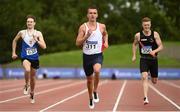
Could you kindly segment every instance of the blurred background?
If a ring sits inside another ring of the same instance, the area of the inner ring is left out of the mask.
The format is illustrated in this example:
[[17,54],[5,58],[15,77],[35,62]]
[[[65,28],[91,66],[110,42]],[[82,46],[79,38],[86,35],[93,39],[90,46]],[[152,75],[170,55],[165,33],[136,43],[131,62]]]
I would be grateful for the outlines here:
[[[44,50],[39,49],[40,55],[40,63],[41,69],[38,70],[37,77],[42,78],[50,77],[55,78],[79,78],[84,77],[84,73],[82,69],[82,52],[79,48],[75,46],[75,42],[79,26],[83,23],[87,21],[86,15],[87,13],[87,8],[92,5],[97,7],[99,15],[98,20],[100,22],[106,24],[107,29],[109,36],[109,48],[104,51],[104,60],[102,74],[101,76],[105,78],[140,78],[139,69],[139,60],[135,63],[131,63],[132,50],[132,44],[135,33],[141,31],[141,19],[146,16],[150,17],[152,20],[152,30],[159,32],[165,49],[159,53],[159,58],[160,78],[168,78],[180,79],[180,1],[176,0],[104,0],[28,0],[0,0],[0,22],[1,20],[0,29],[0,78],[23,78],[23,71],[20,59],[13,61],[11,58],[11,45],[13,39],[19,31],[26,28],[26,16],[29,14],[36,16],[37,20],[36,25],[36,29],[42,32],[48,48]],[[18,45],[17,52],[19,56],[21,44],[19,40]],[[137,54],[139,56],[138,51]]]

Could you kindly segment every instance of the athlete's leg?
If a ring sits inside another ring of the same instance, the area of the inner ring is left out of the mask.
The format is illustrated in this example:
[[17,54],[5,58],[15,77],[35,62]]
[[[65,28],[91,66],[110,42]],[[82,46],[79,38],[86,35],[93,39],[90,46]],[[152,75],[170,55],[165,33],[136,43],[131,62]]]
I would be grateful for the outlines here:
[[96,63],[93,67],[95,75],[94,76],[94,92],[96,92],[98,87],[100,74],[101,66],[101,65],[102,64]]
[[152,77],[151,80],[153,84],[156,84],[158,80],[158,78],[154,77]]
[[23,60],[22,64],[24,69],[25,81],[26,86],[30,85],[29,84],[29,79],[31,67],[31,63],[27,60],[25,60],[27,59]]
[[93,77],[94,79],[93,74],[93,67],[92,63],[91,56],[90,56],[83,54],[83,65],[84,71],[86,75],[87,80],[87,84],[89,99],[89,108],[92,109],[94,108],[94,103],[92,94],[93,92],[93,84],[94,82]]
[[36,69],[35,69],[31,67],[30,81],[31,93],[34,93],[35,83],[35,82],[36,76],[35,78],[36,74]]
[[158,80],[158,60],[156,59],[157,60],[152,60],[150,70],[151,76],[151,80],[153,84],[156,84]]
[[142,72],[142,77],[141,75],[143,85],[143,89],[144,97],[147,97],[148,95],[148,85],[149,87],[148,82],[148,72]]

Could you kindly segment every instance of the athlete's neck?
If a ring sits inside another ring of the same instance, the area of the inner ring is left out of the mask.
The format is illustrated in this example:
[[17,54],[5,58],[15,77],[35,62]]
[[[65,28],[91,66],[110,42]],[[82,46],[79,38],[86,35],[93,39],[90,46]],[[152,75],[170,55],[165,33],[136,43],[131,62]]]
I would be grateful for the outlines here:
[[92,22],[90,21],[88,22],[89,26],[96,26],[96,21],[94,21]]
[[34,31],[34,28],[28,28],[26,29],[30,32]]
[[148,36],[151,35],[151,30],[145,31],[147,30],[143,30],[144,35]]
[[34,28],[27,28],[27,31],[28,35],[32,36],[34,33]]

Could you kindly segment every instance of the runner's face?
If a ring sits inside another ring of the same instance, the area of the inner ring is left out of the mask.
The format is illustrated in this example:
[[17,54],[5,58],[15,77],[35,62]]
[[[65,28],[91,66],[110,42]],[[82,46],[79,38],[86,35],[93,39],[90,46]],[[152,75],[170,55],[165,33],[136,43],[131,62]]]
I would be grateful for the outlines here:
[[35,24],[35,23],[33,18],[28,18],[26,24],[27,24],[27,28],[30,29],[34,28]]
[[90,22],[95,22],[98,16],[97,9],[88,9],[88,13],[87,16]]
[[151,22],[149,21],[147,22],[143,22],[142,24],[143,30],[147,32],[150,31],[151,26]]

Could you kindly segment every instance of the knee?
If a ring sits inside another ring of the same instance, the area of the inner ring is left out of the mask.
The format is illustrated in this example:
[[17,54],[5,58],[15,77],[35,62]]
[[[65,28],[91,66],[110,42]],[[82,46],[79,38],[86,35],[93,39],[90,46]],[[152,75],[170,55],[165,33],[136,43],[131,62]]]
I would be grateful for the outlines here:
[[148,76],[144,75],[140,78],[143,80],[147,80],[148,78]]
[[89,77],[91,78],[87,78],[87,83],[93,83],[93,77]]
[[99,74],[101,69],[101,64],[96,64],[93,66],[94,72],[95,74]]
[[99,74],[100,73],[100,69],[94,69],[94,72],[95,74]]
[[30,69],[25,69],[25,71],[26,73],[30,73]]

